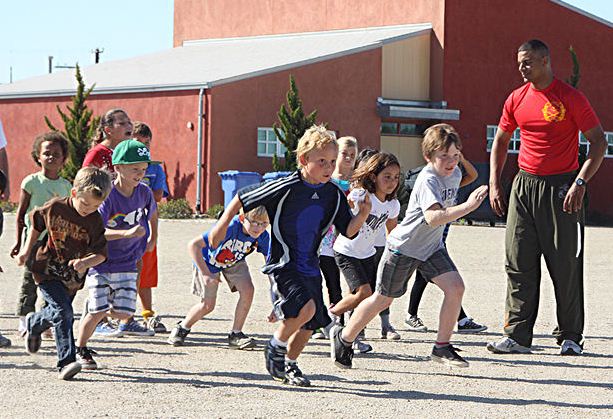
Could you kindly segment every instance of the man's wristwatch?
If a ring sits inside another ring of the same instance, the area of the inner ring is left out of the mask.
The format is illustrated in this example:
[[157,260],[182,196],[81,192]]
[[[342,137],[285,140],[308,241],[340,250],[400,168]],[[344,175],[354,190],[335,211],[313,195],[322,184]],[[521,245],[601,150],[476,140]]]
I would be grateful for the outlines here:
[[585,180],[581,178],[577,178],[575,181],[575,183],[578,187],[579,186],[585,187],[586,186],[586,182]]

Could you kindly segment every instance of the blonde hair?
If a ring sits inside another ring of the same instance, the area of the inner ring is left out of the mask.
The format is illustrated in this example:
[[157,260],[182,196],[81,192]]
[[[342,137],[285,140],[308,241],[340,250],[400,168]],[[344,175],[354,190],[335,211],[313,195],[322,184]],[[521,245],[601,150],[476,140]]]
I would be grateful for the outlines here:
[[358,142],[356,138],[352,136],[344,136],[337,139],[337,144],[339,145],[339,149],[341,147],[351,147],[356,148],[356,152],[357,152],[358,146]]
[[312,127],[308,128],[300,139],[296,151],[297,165],[299,169],[303,168],[299,158],[302,156],[307,156],[312,151],[316,149],[322,149],[331,144],[338,148],[338,146],[334,132],[329,130],[324,125],[313,125]]
[[425,157],[430,158],[438,150],[448,150],[453,143],[459,151],[462,147],[461,140],[459,134],[450,124],[440,123],[430,127],[425,131],[422,143],[422,152]]
[[73,185],[78,195],[89,192],[98,199],[106,199],[110,192],[112,187],[112,181],[110,173],[106,170],[91,166],[82,168],[78,171],[73,182]]
[[241,207],[240,212],[240,214],[248,218],[252,219],[265,220],[269,223],[269,219],[268,214],[265,207],[263,206],[259,206],[245,213]]

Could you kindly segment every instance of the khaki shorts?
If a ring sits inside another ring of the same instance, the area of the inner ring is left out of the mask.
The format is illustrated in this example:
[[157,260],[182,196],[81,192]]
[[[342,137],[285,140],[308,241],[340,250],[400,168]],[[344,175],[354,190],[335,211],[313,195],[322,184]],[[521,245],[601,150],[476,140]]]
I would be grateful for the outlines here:
[[[192,285],[192,294],[193,294],[203,299],[209,298],[213,298],[216,296],[219,282],[215,281],[214,284],[206,285],[206,278],[212,278],[219,279],[221,273],[212,273],[209,271],[202,273],[194,264],[193,268]],[[250,275],[248,266],[245,260],[241,260],[234,265],[222,271],[223,276],[232,292],[237,292],[237,285],[245,281],[252,282]]]

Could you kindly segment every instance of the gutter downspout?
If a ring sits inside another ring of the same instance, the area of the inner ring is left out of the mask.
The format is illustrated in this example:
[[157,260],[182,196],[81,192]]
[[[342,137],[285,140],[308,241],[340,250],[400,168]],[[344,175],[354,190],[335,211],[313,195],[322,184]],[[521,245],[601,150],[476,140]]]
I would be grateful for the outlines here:
[[203,101],[205,89],[200,87],[198,99],[198,123],[197,127],[198,131],[197,150],[197,158],[196,179],[197,183],[196,198],[196,205],[195,209],[197,214],[202,214],[202,172],[204,168],[202,152],[204,139],[203,132],[203,121],[206,117],[203,108]]

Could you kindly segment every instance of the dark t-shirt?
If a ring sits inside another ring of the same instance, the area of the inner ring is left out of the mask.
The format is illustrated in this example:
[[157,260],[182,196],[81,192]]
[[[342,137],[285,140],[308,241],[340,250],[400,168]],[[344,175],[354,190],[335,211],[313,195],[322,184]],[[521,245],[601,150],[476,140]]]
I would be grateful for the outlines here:
[[284,178],[239,190],[238,195],[245,213],[261,205],[266,208],[271,224],[271,248],[267,262],[262,271],[267,274],[282,270],[294,270],[307,276],[320,276],[318,252],[321,241],[332,224],[340,234],[346,235],[346,231],[352,217],[344,192],[332,182],[314,185],[305,182],[298,171]]
[[68,261],[94,254],[107,255],[107,243],[104,236],[105,228],[100,214],[96,211],[89,215],[84,217],[79,214],[73,206],[70,197],[52,199],[42,206],[32,210],[33,228],[40,232],[47,230],[46,238],[36,243],[30,255],[28,265],[37,283],[46,280],[60,280],[69,292],[73,293],[83,287],[85,274],[79,275],[75,270],[68,266]]

